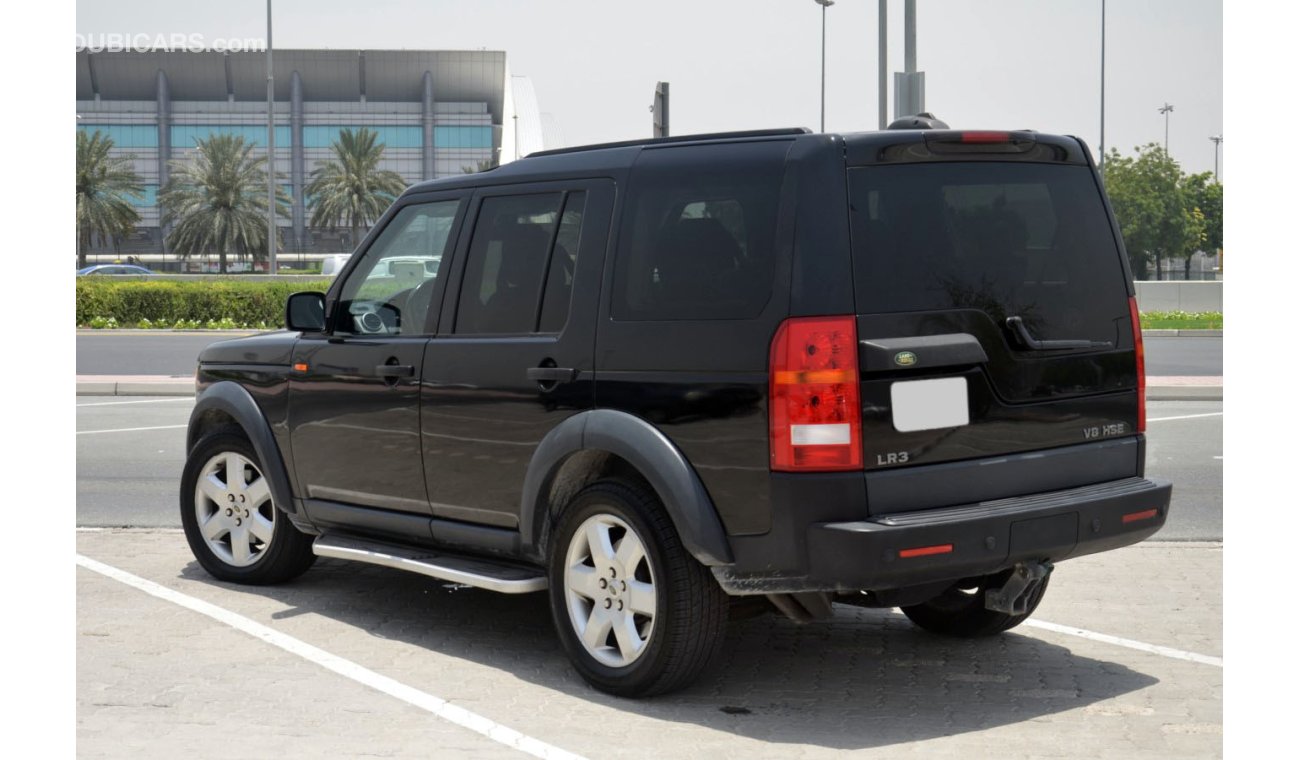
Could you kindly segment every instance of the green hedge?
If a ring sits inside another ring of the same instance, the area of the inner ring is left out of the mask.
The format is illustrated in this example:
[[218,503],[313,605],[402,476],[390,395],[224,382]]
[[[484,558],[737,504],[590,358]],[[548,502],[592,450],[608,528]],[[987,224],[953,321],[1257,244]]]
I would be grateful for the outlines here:
[[329,280],[285,282],[223,280],[188,281],[138,281],[116,282],[80,277],[76,284],[76,318],[78,326],[101,325],[110,319],[119,327],[144,326],[169,327],[181,323],[187,326],[204,326],[210,323],[236,327],[277,327],[282,325],[286,299],[291,293],[312,290],[324,292],[331,285]]

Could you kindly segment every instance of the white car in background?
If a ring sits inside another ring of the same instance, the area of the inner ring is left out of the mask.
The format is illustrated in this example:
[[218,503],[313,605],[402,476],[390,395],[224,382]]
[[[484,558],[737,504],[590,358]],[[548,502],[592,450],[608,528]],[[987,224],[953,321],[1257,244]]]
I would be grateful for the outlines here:
[[325,256],[322,260],[321,269],[321,274],[326,277],[334,277],[339,273],[350,258],[352,254],[348,253],[342,254],[334,254]]

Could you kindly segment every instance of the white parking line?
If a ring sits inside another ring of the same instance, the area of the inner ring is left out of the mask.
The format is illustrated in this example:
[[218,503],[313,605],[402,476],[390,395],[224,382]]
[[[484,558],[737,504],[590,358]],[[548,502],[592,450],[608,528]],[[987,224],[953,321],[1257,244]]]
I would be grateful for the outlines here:
[[76,435],[91,434],[116,433],[146,431],[185,428],[189,425],[182,424],[176,425],[161,426],[103,430],[77,431]]
[[1024,625],[1054,632],[1119,646],[1176,659],[1184,660],[1223,668],[1223,658],[1214,657],[1114,636],[1048,622],[1030,619],[1024,622]]
[[1222,416],[1224,412],[1217,412],[1215,413],[1209,413],[1188,415],[1156,418],[1149,418],[1146,422],[1153,422],[1199,418],[1218,416]]
[[181,401],[185,401],[193,403],[195,399],[191,397],[173,397],[175,398],[154,399],[125,401],[103,402],[76,404],[77,408],[86,407],[93,407],[114,405],[135,404],[158,403]]
[[482,735],[499,743],[538,758],[573,760],[584,760],[580,756],[550,745],[430,694],[423,692],[233,612],[78,554],[76,560],[78,565],[161,599],[206,616],[352,680],[431,713],[437,717]]

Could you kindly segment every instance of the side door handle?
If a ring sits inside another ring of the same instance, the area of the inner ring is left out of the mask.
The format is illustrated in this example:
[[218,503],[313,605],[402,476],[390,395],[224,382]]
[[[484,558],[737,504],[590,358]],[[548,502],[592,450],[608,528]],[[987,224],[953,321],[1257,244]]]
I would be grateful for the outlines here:
[[527,379],[541,383],[573,382],[580,372],[573,368],[544,367],[531,367],[526,370]]
[[377,377],[394,380],[401,378],[409,378],[414,376],[414,367],[410,365],[385,364],[376,366],[375,371]]

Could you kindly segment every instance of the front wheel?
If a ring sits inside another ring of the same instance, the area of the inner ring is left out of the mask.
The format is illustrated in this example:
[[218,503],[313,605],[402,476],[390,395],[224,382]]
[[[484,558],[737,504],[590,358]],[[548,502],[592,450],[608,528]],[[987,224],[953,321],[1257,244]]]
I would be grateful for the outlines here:
[[205,570],[220,580],[249,584],[271,584],[287,581],[307,570],[314,561],[310,537],[300,532],[278,511],[272,500],[270,483],[250,442],[239,432],[225,430],[207,435],[198,442],[190,453],[183,471],[180,494],[181,520],[187,540],[196,559]]
[[728,598],[707,570],[686,551],[661,503],[649,488],[620,481],[600,481],[582,490],[564,509],[551,543],[549,581],[553,616],[561,642],[580,675],[599,690],[625,697],[643,697],[683,688],[705,670],[720,651],[729,609]]
[[903,613],[917,626],[932,633],[967,638],[975,638],[995,635],[1019,625],[1031,616],[1045,594],[1049,578],[1044,577],[1030,593],[1025,612],[1017,615],[986,609],[985,594],[988,590],[1002,588],[1013,571],[1008,570],[989,576],[965,580],[955,584],[937,597],[918,605],[902,607]]

